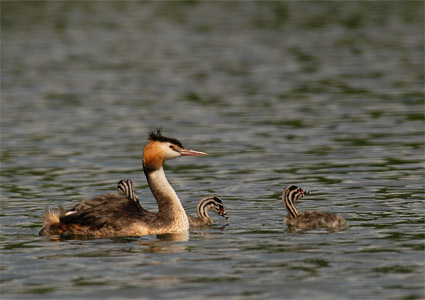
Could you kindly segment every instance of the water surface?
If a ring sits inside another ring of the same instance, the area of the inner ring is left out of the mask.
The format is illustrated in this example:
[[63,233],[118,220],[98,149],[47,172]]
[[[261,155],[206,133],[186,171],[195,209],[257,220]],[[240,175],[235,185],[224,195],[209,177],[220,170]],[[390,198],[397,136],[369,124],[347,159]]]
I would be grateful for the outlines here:
[[[227,299],[424,299],[424,123],[423,82],[424,8],[422,2],[285,2],[221,3],[191,2],[2,2],[1,91],[1,287],[2,299]],[[187,235],[171,235],[77,240],[37,237],[45,207],[71,206],[86,198],[114,190],[119,179],[131,178],[146,209],[157,209],[141,169],[141,152],[149,131],[163,125],[165,135],[178,137],[186,147],[209,153],[207,157],[182,158],[168,162],[166,173],[188,212],[193,214],[198,200],[209,195],[221,196],[230,218],[229,222],[215,215],[216,224],[208,229],[190,231]],[[279,196],[287,184],[297,184],[313,192],[296,205],[300,211],[316,209],[338,213],[348,220],[350,227],[337,233],[321,230],[293,233],[283,223],[286,213]]]

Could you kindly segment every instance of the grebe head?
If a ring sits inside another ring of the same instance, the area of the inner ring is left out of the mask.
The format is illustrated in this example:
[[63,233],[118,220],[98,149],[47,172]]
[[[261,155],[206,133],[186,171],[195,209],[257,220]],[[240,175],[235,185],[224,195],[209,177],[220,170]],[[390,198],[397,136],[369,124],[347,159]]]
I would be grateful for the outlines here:
[[284,200],[287,199],[293,201],[291,202],[296,202],[294,201],[298,200],[304,196],[310,194],[310,191],[304,190],[301,188],[294,185],[292,185],[285,188],[283,195]]
[[209,207],[210,210],[218,214],[228,220],[229,218],[226,213],[224,206],[221,199],[218,197],[214,196],[212,201]]
[[219,197],[215,196],[211,196],[209,197],[203,198],[198,204],[197,208],[198,212],[198,215],[203,216],[207,216],[207,210],[214,212],[228,220],[229,218],[226,213],[224,206],[221,199]]
[[208,154],[203,152],[198,151],[185,149],[182,144],[178,139],[166,137],[162,135],[161,129],[157,129],[156,133],[152,131],[149,135],[149,140],[148,144],[144,147],[143,152],[143,167],[149,169],[158,169],[163,165],[164,161],[176,158],[182,156],[204,156]]

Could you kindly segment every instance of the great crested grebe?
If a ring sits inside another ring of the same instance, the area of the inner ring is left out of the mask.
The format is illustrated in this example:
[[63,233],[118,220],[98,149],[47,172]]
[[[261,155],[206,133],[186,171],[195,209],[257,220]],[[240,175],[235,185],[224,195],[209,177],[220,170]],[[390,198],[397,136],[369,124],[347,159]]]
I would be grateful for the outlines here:
[[288,216],[284,222],[291,226],[302,229],[315,229],[323,227],[330,228],[334,228],[334,229],[347,227],[347,221],[343,219],[340,215],[336,214],[317,211],[308,211],[300,213],[296,210],[294,203],[305,195],[310,194],[310,192],[302,189],[294,185],[286,187],[282,195],[282,198],[288,212]]
[[[226,213],[222,200],[218,197],[214,196],[210,196],[204,198],[200,200],[197,206],[197,217],[192,216],[188,215],[188,218],[190,226],[203,226],[215,224],[213,220],[208,213],[208,209],[214,212],[228,220],[229,218]],[[118,192],[126,196],[134,201],[134,202],[139,203],[139,199],[135,193],[134,188],[132,181],[128,179],[119,181],[117,187]]]
[[179,140],[163,136],[159,128],[156,133],[152,131],[149,135],[149,141],[143,149],[143,168],[150,189],[158,204],[158,212],[147,211],[136,201],[122,194],[105,194],[90,200],[84,200],[67,211],[60,207],[60,214],[47,210],[44,216],[44,225],[38,235],[77,235],[104,236],[128,236],[184,232],[189,229],[189,220],[176,193],[167,180],[163,168],[163,162],[182,156],[203,156],[208,154],[202,152],[185,149]]

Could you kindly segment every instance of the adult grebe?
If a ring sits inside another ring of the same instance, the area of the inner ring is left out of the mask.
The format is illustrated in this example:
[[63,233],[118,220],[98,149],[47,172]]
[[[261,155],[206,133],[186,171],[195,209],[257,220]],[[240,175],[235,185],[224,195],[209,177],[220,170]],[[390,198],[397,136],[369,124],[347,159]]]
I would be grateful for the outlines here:
[[[197,217],[192,216],[188,215],[188,218],[190,226],[205,226],[214,224],[213,220],[208,213],[208,209],[222,216],[227,220],[230,218],[227,216],[222,200],[218,197],[214,196],[210,196],[204,198],[200,200],[197,206]],[[134,201],[134,202],[139,203],[139,200],[134,190],[134,186],[131,180],[128,179],[119,181],[117,187],[118,192],[126,196]]]
[[156,133],[152,132],[149,135],[149,141],[143,150],[143,169],[151,191],[158,204],[158,213],[149,211],[141,207],[139,202],[121,194],[105,194],[90,200],[84,200],[67,211],[60,207],[60,214],[46,210],[44,217],[44,225],[38,235],[74,235],[107,236],[129,236],[183,232],[189,230],[189,221],[181,203],[176,193],[167,180],[163,168],[163,163],[168,160],[182,156],[204,156],[206,153],[185,149],[179,140],[163,136],[159,128]]
[[288,212],[288,216],[284,222],[291,226],[302,229],[315,229],[323,227],[330,228],[340,228],[347,227],[347,222],[340,215],[331,213],[327,213],[318,211],[309,211],[301,213],[298,213],[295,207],[294,202],[306,195],[311,193],[294,185],[286,187],[282,195],[282,198]]

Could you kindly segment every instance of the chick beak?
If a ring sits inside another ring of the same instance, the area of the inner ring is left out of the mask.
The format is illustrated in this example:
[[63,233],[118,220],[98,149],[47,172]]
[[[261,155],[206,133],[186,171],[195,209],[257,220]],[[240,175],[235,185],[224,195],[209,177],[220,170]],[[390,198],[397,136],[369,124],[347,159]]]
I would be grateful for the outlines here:
[[223,217],[227,220],[229,220],[229,218],[226,213],[224,209],[220,209],[219,214],[219,215]]
[[304,196],[310,194],[311,192],[307,190],[301,190],[302,195]]

